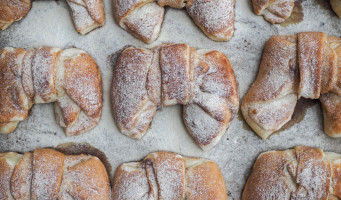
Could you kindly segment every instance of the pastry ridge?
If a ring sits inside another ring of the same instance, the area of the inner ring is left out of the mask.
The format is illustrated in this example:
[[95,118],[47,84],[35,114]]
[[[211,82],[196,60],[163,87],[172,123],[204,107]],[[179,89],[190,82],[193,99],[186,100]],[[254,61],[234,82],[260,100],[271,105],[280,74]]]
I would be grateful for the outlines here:
[[185,44],[163,44],[151,50],[131,47],[124,50],[121,54],[117,61],[113,76],[111,91],[111,100],[114,119],[120,131],[124,134],[132,138],[139,139],[143,137],[147,130],[155,114],[157,107],[161,105],[165,106],[179,104],[184,105],[183,114],[183,118],[187,129],[199,146],[203,149],[209,149],[218,143],[238,110],[239,102],[237,82],[231,65],[227,57],[222,53],[217,51],[199,50],[198,51]]
[[33,104],[54,102],[56,120],[59,125],[64,128],[67,135],[77,135],[86,131],[94,127],[98,122],[100,118],[103,103],[102,84],[101,75],[98,67],[94,60],[85,51],[73,48],[62,50],[58,48],[48,47],[43,47],[36,49],[27,50],[8,47],[0,51],[0,86],[5,89],[0,91],[0,132],[6,134],[12,132],[17,126],[19,122],[25,120]]
[[306,98],[315,99],[319,99],[322,104],[324,116],[324,127],[325,133],[331,137],[341,137],[340,116],[340,87],[340,74],[341,59],[341,39],[336,37],[327,37],[324,33],[310,32],[303,32],[290,36],[275,36],[269,39],[265,46],[258,75],[251,87],[242,100],[241,111],[246,121],[251,127],[261,138],[266,139],[273,133],[278,130],[291,119],[298,99],[302,96]]

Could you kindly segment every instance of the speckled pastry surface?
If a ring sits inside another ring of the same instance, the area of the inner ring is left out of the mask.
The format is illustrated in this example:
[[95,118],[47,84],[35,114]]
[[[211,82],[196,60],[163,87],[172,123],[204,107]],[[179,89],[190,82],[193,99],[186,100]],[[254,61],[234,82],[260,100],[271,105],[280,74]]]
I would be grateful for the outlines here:
[[240,0],[236,1],[235,30],[234,37],[228,42],[215,42],[206,37],[192,21],[185,10],[166,9],[165,18],[159,37],[156,42],[148,45],[130,35],[115,23],[112,13],[111,0],[104,0],[106,19],[105,25],[84,36],[79,35],[74,29],[66,1],[37,1],[32,2],[32,8],[27,16],[4,31],[0,31],[0,48],[8,46],[20,48],[36,48],[42,46],[54,46],[60,48],[76,47],[84,50],[90,54],[100,68],[103,82],[103,92],[104,98],[102,115],[99,124],[92,130],[79,136],[71,137],[66,137],[62,129],[57,125],[53,112],[53,104],[36,105],[32,109],[27,120],[21,123],[13,133],[8,135],[0,135],[0,152],[15,151],[25,152],[44,147],[55,147],[59,144],[67,142],[87,142],[104,152],[112,165],[113,173],[120,163],[142,160],[149,153],[157,151],[170,151],[186,156],[207,158],[217,163],[225,179],[229,200],[239,200],[247,178],[257,157],[261,152],[288,149],[298,145],[302,145],[321,148],[325,151],[340,153],[341,139],[332,139],[323,133],[323,117],[320,104],[313,102],[301,102],[294,118],[299,122],[273,136],[268,140],[262,140],[249,128],[239,113],[237,117],[233,120],[219,143],[213,149],[206,152],[202,151],[188,134],[182,120],[182,107],[178,105],[163,108],[157,112],[147,135],[139,142],[121,134],[116,127],[111,110],[110,97],[110,87],[112,80],[113,68],[120,51],[129,46],[151,48],[162,43],[170,42],[175,43],[185,43],[198,49],[209,49],[221,51],[229,58],[237,78],[240,99],[242,99],[257,75],[264,46],[267,40],[274,35],[291,35],[305,31],[323,31],[326,35],[341,37],[341,31],[340,20],[331,9],[329,4],[321,3],[325,0],[309,0],[301,1],[304,15],[302,22],[284,27],[280,25],[271,25],[260,16],[256,16],[253,11],[251,0]]

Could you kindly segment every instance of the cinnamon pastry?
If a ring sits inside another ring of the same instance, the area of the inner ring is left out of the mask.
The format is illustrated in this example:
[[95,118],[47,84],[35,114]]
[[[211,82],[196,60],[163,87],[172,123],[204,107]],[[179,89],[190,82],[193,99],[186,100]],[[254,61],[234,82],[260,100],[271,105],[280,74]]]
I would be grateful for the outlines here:
[[293,10],[294,6],[294,0],[252,0],[253,8],[256,15],[263,15],[265,20],[271,23],[271,24],[284,22],[291,14]]
[[130,1],[122,0],[113,0],[114,16],[116,23],[122,28],[129,32],[135,37],[147,43],[150,43],[156,40],[159,35],[164,16],[164,6],[169,6],[178,9],[186,8],[187,12],[193,19],[196,25],[211,39],[217,41],[228,41],[233,36],[234,30],[234,12],[235,0],[217,0],[213,1],[207,0],[178,0],[174,1],[168,0],[134,0]]
[[44,199],[52,199],[67,200],[71,199],[88,200],[110,200],[111,197],[110,182],[105,166],[97,157],[88,155],[65,155],[57,151],[50,149],[37,149],[32,153],[19,154],[11,152],[5,153],[0,153],[0,200],[25,199],[25,200]]
[[[71,13],[76,30],[82,35],[84,35],[97,28],[104,25],[105,19],[105,15],[104,11],[103,0],[66,0],[71,9]],[[19,20],[27,15],[31,7],[32,0],[0,0],[0,29],[4,30],[14,22]]]
[[267,42],[264,50],[259,72],[257,78],[243,99],[241,109],[244,118],[254,131],[263,139],[267,138],[273,133],[278,130],[291,119],[297,100],[301,97],[313,99],[320,99],[323,108],[324,118],[324,127],[325,133],[332,137],[341,137],[341,76],[339,68],[341,67],[341,38],[329,37],[323,33],[315,32],[303,32],[296,35],[288,36],[274,36]]
[[293,149],[282,151],[273,151],[262,153],[258,158],[254,166],[251,174],[247,181],[246,185],[243,192],[242,200],[271,200],[275,199],[288,200],[300,199],[319,200],[336,200],[341,198],[341,155],[336,153],[326,152],[324,153],[321,149],[302,146],[298,146]]
[[179,199],[196,200],[212,199],[217,200],[227,200],[227,195],[225,183],[221,173],[218,167],[214,162],[208,160],[197,158],[185,157],[173,153],[165,152],[157,152],[148,155],[143,161],[139,162],[124,163],[119,166],[115,174],[113,184],[113,200],[152,199],[172,199],[181,200]]
[[94,127],[98,122],[100,118],[102,106],[102,87],[100,71],[95,62],[85,51],[73,48],[64,50],[51,47],[45,47],[27,50],[8,47],[0,51],[0,93],[0,132],[6,134],[12,132],[17,126],[19,122],[25,120],[33,104],[55,102],[55,114],[57,122],[60,126],[64,128],[67,135],[76,135],[86,131]]
[[[252,0],[253,8],[256,15],[263,15],[264,19],[272,24],[278,23],[282,23],[292,14],[294,6],[294,0]],[[330,3],[333,9],[338,16],[341,17],[341,0],[330,0]]]
[[111,96],[112,108],[115,121],[120,131],[124,134],[132,138],[139,139],[143,137],[147,130],[153,118],[157,108],[159,105],[168,106],[178,104],[184,105],[183,114],[184,122],[191,135],[200,147],[205,150],[213,147],[218,143],[238,110],[239,103],[237,83],[232,67],[228,59],[223,53],[216,51],[196,50],[185,44],[164,44],[151,50],[136,48],[128,48],[124,50],[118,59],[114,72],[112,85]]

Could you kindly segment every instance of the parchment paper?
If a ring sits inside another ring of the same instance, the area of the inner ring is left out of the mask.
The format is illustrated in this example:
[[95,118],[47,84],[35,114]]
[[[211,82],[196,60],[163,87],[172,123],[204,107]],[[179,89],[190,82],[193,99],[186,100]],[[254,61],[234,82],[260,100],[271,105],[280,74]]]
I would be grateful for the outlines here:
[[131,139],[119,133],[113,120],[109,100],[110,88],[114,63],[119,51],[128,45],[148,48],[164,42],[185,43],[197,48],[213,49],[221,51],[227,55],[233,66],[239,85],[239,92],[241,100],[247,91],[257,75],[263,48],[266,41],[273,35],[282,35],[295,34],[302,31],[322,31],[329,35],[341,37],[341,19],[337,18],[325,0],[309,0],[303,1],[304,19],[301,23],[284,27],[277,25],[271,25],[260,16],[256,16],[252,10],[251,0],[236,0],[235,35],[229,42],[215,42],[207,38],[195,25],[184,10],[167,9],[160,36],[156,42],[150,45],[144,44],[116,25],[113,20],[111,0],[105,0],[106,22],[104,27],[96,30],[85,36],[81,36],[75,31],[67,5],[64,1],[34,1],[32,9],[26,17],[6,30],[0,32],[0,47],[10,46],[24,48],[30,48],[42,46],[54,46],[62,48],[74,46],[87,51],[95,59],[101,70],[103,81],[104,103],[101,121],[94,129],[84,134],[74,137],[66,137],[62,129],[55,122],[52,104],[35,105],[26,121],[21,122],[15,132],[8,135],[0,135],[0,152],[11,151],[25,152],[41,147],[53,147],[66,142],[86,142],[105,152],[113,168],[113,172],[120,163],[140,160],[149,153],[160,150],[176,152],[186,156],[205,157],[218,163],[226,181],[229,199],[240,199],[245,182],[250,173],[255,160],[260,153],[265,151],[291,148],[297,145],[305,145],[322,148],[326,151],[341,153],[341,139],[331,139],[323,133],[323,121],[321,107],[319,103],[309,108],[302,121],[283,131],[274,135],[268,140],[262,140],[249,129],[240,115],[234,119],[219,144],[210,151],[204,152],[196,145],[187,132],[182,121],[182,106],[174,106],[163,108],[158,111],[146,136],[139,141]]

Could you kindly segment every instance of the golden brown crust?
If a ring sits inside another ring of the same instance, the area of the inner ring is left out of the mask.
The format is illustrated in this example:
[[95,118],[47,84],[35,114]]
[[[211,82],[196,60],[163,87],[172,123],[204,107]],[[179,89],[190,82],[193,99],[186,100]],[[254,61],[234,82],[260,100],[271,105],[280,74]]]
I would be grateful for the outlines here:
[[31,198],[36,200],[39,199],[57,199],[59,189],[61,184],[63,172],[64,156],[63,154],[57,151],[50,149],[36,149],[33,154],[33,164],[31,194]]
[[[92,199],[98,199],[109,200],[111,195],[110,188],[110,183],[108,175],[106,169],[101,161],[97,157],[81,155],[75,155],[71,156],[65,156],[65,162],[69,162],[70,164],[65,170],[63,178],[63,184],[65,184],[64,192],[71,196],[72,198],[81,200]],[[72,165],[74,161],[76,164]]]
[[180,104],[184,104],[188,103],[190,95],[190,74],[191,74],[189,62],[189,46],[186,44],[181,44],[177,45],[172,45],[164,46],[160,48],[160,65],[162,81],[161,83],[161,87],[162,105],[166,106],[171,105]]
[[322,65],[323,51],[326,40],[326,35],[320,32],[316,32],[304,33],[297,33],[297,38],[298,62],[300,70],[300,74],[299,75],[300,79],[298,91],[298,97],[302,97],[314,99],[318,99],[320,95],[321,91],[321,71]]
[[[132,48],[126,48],[118,59],[114,72],[111,93],[111,97],[112,109],[115,121],[119,129],[130,137],[135,138],[141,138],[147,130],[152,119],[147,114],[147,120],[143,120],[144,123],[140,124],[138,118],[139,110],[145,108],[145,105],[152,110],[156,111],[156,105],[151,104],[148,107],[148,95],[145,87],[148,68],[151,64],[152,54],[150,51],[144,49]],[[152,113],[151,117],[155,114]]]
[[[114,176],[112,189],[113,195],[113,200],[138,200],[142,198],[142,197],[146,197],[150,195],[150,190],[147,177],[146,172],[141,163],[126,163],[120,165],[117,169]],[[129,188],[129,190],[126,189]]]
[[297,101],[301,96],[314,99],[319,98],[322,103],[324,115],[325,133],[332,137],[341,137],[341,127],[340,123],[341,115],[339,111],[339,95],[341,94],[340,71],[341,61],[339,57],[341,54],[341,39],[334,37],[327,37],[322,33],[308,32],[298,33],[298,36],[275,36],[269,39],[265,46],[259,72],[257,78],[243,99],[241,108],[243,116],[247,122],[258,135],[264,139],[268,138],[271,134],[278,130],[291,119]]
[[21,157],[21,155],[16,153],[10,152],[6,153],[0,153],[0,199],[3,200],[11,200],[14,198],[13,197],[10,190],[10,182],[13,171],[15,166],[20,159]]
[[156,152],[146,156],[144,160],[140,162],[126,163],[120,165],[116,171],[114,178],[113,189],[113,200],[135,200],[143,198],[144,199],[172,199],[176,200],[181,199],[208,199],[227,200],[227,195],[224,181],[221,173],[218,167],[215,163],[203,159],[182,157],[182,156],[172,153],[166,152]]
[[291,14],[293,10],[294,6],[294,0],[283,0],[285,1],[277,0],[252,0],[253,8],[254,11],[256,15],[263,15],[265,19],[266,20],[272,24],[277,23],[281,23],[285,21]]
[[[297,99],[296,94],[293,94],[296,90],[294,86],[297,81],[296,75],[298,71],[296,64],[296,45],[293,41],[297,41],[295,36],[284,37],[280,36],[274,36],[269,39],[265,46],[259,72],[257,78],[243,99],[241,109],[243,115],[248,124],[252,127],[258,135],[264,139],[268,137],[272,133],[285,123],[291,119]],[[281,94],[287,94],[286,98]]]
[[105,21],[105,16],[104,9],[103,0],[84,0],[85,4],[87,5],[88,11],[94,21],[95,21],[101,26],[103,26]]
[[31,199],[31,186],[32,174],[33,154],[31,153],[25,153],[24,155],[14,168],[13,174],[11,178],[11,192],[13,196],[16,200],[27,200]]
[[135,9],[141,7],[146,4],[154,2],[153,0],[135,0],[127,4],[128,3],[123,1],[117,0],[113,0],[114,18],[117,23],[117,24],[121,24],[121,21],[128,16],[130,12],[131,12]]
[[196,88],[193,100],[193,104],[189,104],[184,107],[183,114],[184,122],[189,132],[202,149],[206,150],[211,148],[218,143],[228,127],[230,122],[235,116],[238,110],[239,106],[238,88],[236,78],[235,78],[233,69],[227,57],[222,53],[217,51],[203,52],[199,49],[199,62],[195,69]]
[[8,134],[14,131],[18,125],[19,122],[17,121],[13,121],[15,122],[1,123],[0,124],[0,133],[7,134]]
[[192,0],[186,2],[182,0],[173,1],[165,0],[151,1],[153,0],[135,0],[131,1],[117,0],[113,0],[114,16],[116,23],[122,28],[128,31],[135,37],[147,43],[155,41],[159,34],[164,14],[164,6],[168,6],[179,9],[186,7],[187,12],[193,19],[196,25],[210,38],[217,41],[228,41],[233,36],[234,30],[234,12],[235,0],[219,0],[215,1],[199,0],[194,1]]
[[[65,89],[67,94],[78,104],[85,113],[91,117],[95,118],[100,116],[101,112],[102,104],[102,81],[100,71],[97,65],[94,61],[89,54],[83,53],[73,59],[69,59],[64,62],[65,69],[64,76],[64,83],[63,85]],[[84,95],[88,93],[90,95]]]
[[121,23],[120,23],[122,27],[135,37],[141,40],[146,43],[150,43],[154,41],[158,37],[161,27],[162,21],[163,23],[165,9],[157,4],[153,3],[149,3],[139,8],[132,11],[126,18],[122,19]]
[[[67,0],[68,4],[69,4],[71,9],[74,23],[77,30],[80,34],[84,35],[96,28],[104,25],[105,19],[105,15],[104,11],[103,0]],[[2,0],[0,3],[0,29],[4,30],[9,26],[15,21],[17,21],[26,16],[29,11],[31,7],[31,0]]]
[[55,111],[57,123],[64,128],[67,135],[76,135],[84,132],[92,128],[97,125],[100,118],[103,101],[102,87],[102,83],[100,71],[94,60],[86,52],[74,48],[63,50],[51,47],[43,47],[36,50],[28,50],[9,48],[3,49],[0,53],[0,86],[5,89],[0,91],[0,128],[0,132],[7,134],[14,131],[19,121],[25,120],[29,111],[33,104],[55,102]]
[[298,146],[293,149],[282,151],[273,151],[264,153],[259,156],[253,168],[253,170],[245,186],[242,199],[244,200],[259,199],[267,200],[274,199],[323,199],[327,200],[330,197],[339,195],[337,190],[338,184],[338,164],[341,160],[341,156],[337,154],[325,153],[320,149],[301,146]]
[[15,21],[17,21],[26,16],[29,11],[31,7],[31,0],[3,0],[1,1],[0,2],[0,29],[4,30],[9,26]]
[[[260,199],[264,200],[269,199],[284,199],[288,198],[291,191],[290,185],[290,181],[288,181],[289,174],[285,172],[286,166],[290,159],[289,155],[285,152],[278,151],[280,152],[267,152],[260,155],[255,163],[251,174],[248,179],[243,192],[242,200],[256,200]],[[262,190],[259,189],[262,188]]]
[[335,195],[339,198],[341,198],[341,161],[337,161],[337,162],[333,164],[333,169],[332,167],[333,173],[333,177],[332,181],[333,185],[333,190],[335,191]]
[[185,195],[185,172],[184,161],[183,157],[174,153],[164,152],[156,152],[158,153],[153,153],[146,156],[143,162],[147,167],[145,168],[151,167],[152,169],[151,171],[147,171],[147,177],[152,176],[148,173],[153,173],[153,175],[157,181],[158,189],[158,199],[172,199],[174,200],[179,199],[183,199]]
[[104,11],[103,0],[66,0],[69,6],[70,6],[72,18],[76,29],[81,35],[84,35],[99,27],[103,26],[105,22],[105,15]]
[[32,69],[33,85],[35,94],[34,98],[34,102],[39,103],[43,103],[54,102],[57,97],[56,84],[57,72],[61,50],[56,48],[50,47],[43,47],[38,49],[37,49],[32,59]]
[[[237,82],[231,65],[227,57],[220,52],[216,51],[195,50],[184,44],[163,44],[153,49],[153,51],[136,48],[128,48],[123,51],[117,62],[114,72],[111,93],[112,110],[114,114],[115,122],[122,133],[130,137],[140,139],[146,132],[154,116],[157,106],[162,105],[166,106],[168,105],[181,104],[185,106],[183,116],[187,129],[201,148],[205,150],[211,148],[218,143],[225,132],[230,122],[234,117],[238,110],[239,102]],[[206,71],[202,70],[202,66],[206,66]]]
[[0,153],[0,196],[1,200],[10,200],[15,199],[19,200],[42,199],[55,199],[66,200],[71,198],[82,200],[92,199],[111,200],[111,193],[110,182],[106,168],[103,164],[97,157],[89,155],[69,155],[65,156],[61,153],[52,149],[37,149],[32,153],[25,153],[23,156],[19,154],[11,152],[5,153]]
[[197,26],[211,39],[215,41],[229,41],[232,37],[234,33],[234,16],[235,0],[216,1],[202,0],[189,0],[186,6],[186,9],[188,13],[194,21]]
[[180,9],[184,8],[185,4],[185,0],[157,0],[157,2],[160,6],[165,7],[163,6],[168,6],[173,8]]
[[327,93],[322,95],[321,95],[320,99],[322,106],[323,110],[324,124],[324,129],[325,133],[329,135],[331,137],[340,137],[341,135],[341,98],[340,96],[333,93]]
[[200,164],[196,164],[190,167],[186,167],[186,198],[189,200],[204,200],[208,199],[223,200],[227,200],[227,193],[226,189],[225,182],[217,164],[211,161],[204,161],[200,163],[200,159],[195,159],[194,163],[195,162],[199,162]]
[[17,78],[17,77],[21,75],[21,67],[23,57],[26,50],[22,49],[4,48],[0,53],[0,87],[2,88],[0,91],[0,121],[4,126],[7,123],[21,120],[25,120],[28,114],[30,107],[26,96],[20,83]]

